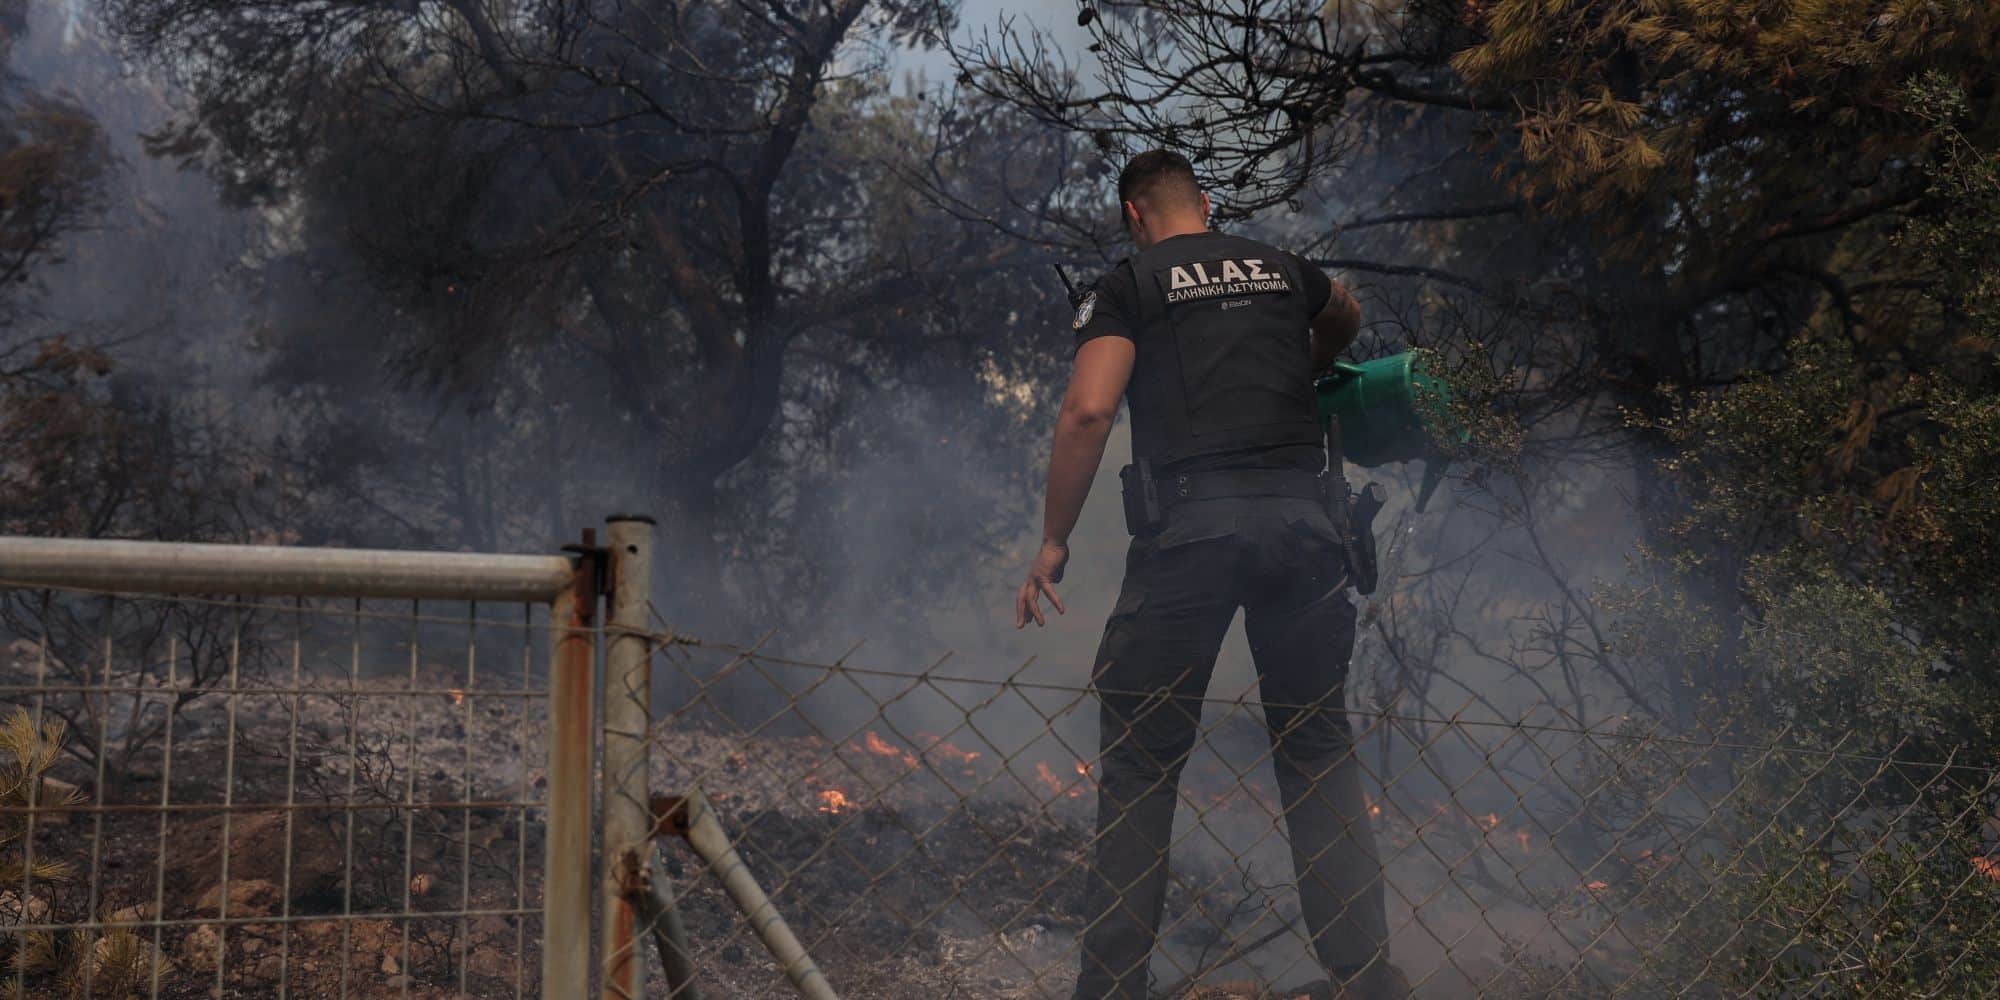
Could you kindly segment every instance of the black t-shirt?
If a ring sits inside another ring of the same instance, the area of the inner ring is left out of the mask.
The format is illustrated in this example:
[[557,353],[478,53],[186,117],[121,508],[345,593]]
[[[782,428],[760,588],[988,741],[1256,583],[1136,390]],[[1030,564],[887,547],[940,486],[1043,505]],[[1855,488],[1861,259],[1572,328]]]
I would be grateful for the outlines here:
[[[1073,321],[1077,347],[1102,336],[1118,336],[1137,343],[1140,312],[1138,279],[1128,261],[1123,261],[1092,284]],[[1247,468],[1297,468],[1316,473],[1326,466],[1324,449],[1316,446],[1289,444],[1277,446],[1201,455],[1183,460],[1157,472],[1164,474]],[[1293,253],[1280,251],[1294,263],[1301,278],[1309,316],[1316,316],[1332,298],[1332,281],[1314,265]],[[1199,253],[1202,243],[1229,239],[1213,231],[1173,236],[1159,244]],[[1299,336],[1308,337],[1308,330],[1300,329]]]

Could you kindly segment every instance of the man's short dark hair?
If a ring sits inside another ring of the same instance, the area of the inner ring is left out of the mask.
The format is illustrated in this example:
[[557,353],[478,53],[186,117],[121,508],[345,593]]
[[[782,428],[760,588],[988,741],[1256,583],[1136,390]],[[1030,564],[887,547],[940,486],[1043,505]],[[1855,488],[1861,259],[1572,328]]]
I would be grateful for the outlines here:
[[1119,198],[1121,203],[1146,200],[1156,205],[1171,205],[1177,202],[1199,209],[1201,192],[1191,163],[1179,153],[1164,149],[1156,149],[1136,155],[1126,165],[1119,175]]

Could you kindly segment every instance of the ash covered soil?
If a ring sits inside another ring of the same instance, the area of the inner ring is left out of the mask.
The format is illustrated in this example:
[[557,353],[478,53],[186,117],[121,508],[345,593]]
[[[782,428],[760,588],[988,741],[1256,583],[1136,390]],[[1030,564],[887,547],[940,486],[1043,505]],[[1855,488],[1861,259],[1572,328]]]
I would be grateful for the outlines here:
[[[0,895],[0,922],[83,923],[91,911],[138,937],[139,974],[128,993],[103,943],[92,942],[93,996],[148,995],[157,969],[160,997],[538,997],[546,720],[541,701],[450,690],[449,667],[415,683],[441,693],[347,692],[241,696],[232,719],[218,697],[178,716],[171,757],[150,749],[104,786],[105,809],[37,818],[35,860],[69,864],[71,876]],[[653,794],[704,788],[749,867],[842,995],[863,1000],[1066,997],[1072,982],[1095,794],[1088,768],[1058,749],[1006,758],[923,733],[790,734],[688,724],[659,727],[651,740]],[[686,922],[704,997],[746,999],[790,995],[781,974],[714,879],[681,841],[663,838],[656,857]],[[1227,861],[1177,849],[1166,946],[1180,969],[1192,968],[1269,927],[1257,914],[1276,905],[1246,888]],[[1175,991],[1186,1000],[1298,996],[1269,986],[1309,978],[1283,960],[1263,974],[1239,963]],[[1269,823],[1269,791],[1190,765],[1187,802]],[[56,772],[94,804],[95,774],[70,760]],[[665,995],[656,957],[645,943],[653,995]],[[163,779],[171,776],[167,812],[160,812]]]
[[[52,776],[76,788],[84,809],[37,814],[33,834],[35,861],[61,863],[68,874],[0,892],[0,923],[85,924],[92,913],[116,929],[91,936],[92,959],[75,966],[94,997],[158,996],[416,997],[536,995],[539,958],[537,909],[542,849],[540,812],[513,804],[540,798],[544,786],[538,722],[524,716],[522,700],[445,694],[392,697],[384,691],[368,694],[242,695],[232,715],[219,697],[202,698],[176,718],[171,755],[156,746],[135,754],[122,777],[113,769],[97,795],[95,769],[69,759]],[[28,996],[64,996],[54,975],[26,983]],[[119,962],[115,940],[136,937],[130,962]],[[70,710],[73,731],[90,725],[90,713]]]

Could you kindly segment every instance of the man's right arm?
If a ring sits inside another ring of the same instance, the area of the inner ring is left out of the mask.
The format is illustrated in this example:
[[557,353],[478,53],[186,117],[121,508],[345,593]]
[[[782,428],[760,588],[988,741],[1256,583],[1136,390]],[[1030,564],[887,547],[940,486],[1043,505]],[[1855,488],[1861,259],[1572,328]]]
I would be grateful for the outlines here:
[[1360,307],[1350,293],[1338,282],[1332,282],[1332,292],[1325,306],[1310,320],[1312,365],[1315,372],[1326,371],[1357,337],[1360,325]]

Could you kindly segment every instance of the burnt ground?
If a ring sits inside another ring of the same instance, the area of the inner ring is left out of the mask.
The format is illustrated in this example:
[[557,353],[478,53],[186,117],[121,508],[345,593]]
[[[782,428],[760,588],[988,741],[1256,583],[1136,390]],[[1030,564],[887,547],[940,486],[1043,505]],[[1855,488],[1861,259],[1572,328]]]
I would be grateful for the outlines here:
[[[70,925],[88,919],[92,844],[97,841],[97,911],[106,921],[129,926],[142,945],[138,995],[149,995],[156,966],[161,997],[208,997],[219,985],[228,996],[277,995],[282,974],[289,996],[381,996],[459,996],[513,996],[517,985],[533,996],[539,960],[537,919],[504,914],[396,919],[395,914],[531,909],[539,905],[538,887],[518,883],[540,869],[540,826],[521,824],[519,810],[418,808],[410,830],[392,810],[356,812],[351,839],[342,814],[318,811],[287,812],[251,806],[224,813],[176,812],[166,821],[162,866],[162,820],[143,813],[82,814],[56,826],[38,822],[36,861],[62,861],[75,872],[67,880],[36,882],[30,893],[36,921]],[[127,996],[99,975],[93,995]],[[228,845],[228,882],[222,881],[224,844]],[[524,847],[530,864],[518,863]]]
[[[1073,982],[1096,797],[1089,773],[1059,745],[1032,744],[1004,754],[926,734],[871,728],[843,740],[687,727],[656,737],[652,751],[655,792],[704,788],[750,868],[843,996],[889,1000],[1067,998]],[[1296,909],[1289,892],[1290,854],[1271,827],[1276,804],[1268,772],[1243,777],[1210,755],[1191,762],[1183,782],[1183,801],[1156,983],[1179,1000],[1296,997],[1317,974],[1284,923]],[[705,997],[786,996],[784,980],[718,887],[681,843],[662,843],[667,873],[685,917]],[[1427,930],[1409,930],[1397,953],[1415,978],[1428,975],[1424,997],[1465,997],[1497,971],[1501,955],[1480,956],[1465,936],[1482,915],[1472,908],[1432,905]],[[1427,970],[1418,937],[1452,941],[1463,953]],[[1407,829],[1389,827],[1383,843],[1424,868]],[[1242,961],[1220,961],[1231,950],[1268,937]],[[1196,985],[1176,982],[1195,969],[1208,969]]]
[[[89,977],[89,996],[151,996],[155,976],[161,997],[353,997],[534,996],[539,988],[539,916],[519,914],[538,909],[543,851],[539,808],[516,805],[542,797],[540,701],[451,691],[451,667],[439,666],[414,682],[431,693],[399,696],[387,680],[299,695],[245,693],[231,706],[218,695],[197,698],[176,715],[170,758],[159,738],[108,771],[99,796],[94,763],[72,752],[50,774],[78,789],[82,807],[35,816],[34,860],[65,865],[66,877],[34,879],[23,914],[21,885],[0,893],[0,923],[86,924],[93,914],[135,936],[136,982],[123,982],[102,935],[73,930],[61,940],[100,957],[66,964]],[[110,720],[52,695],[43,707],[69,717],[71,743],[96,720],[118,744],[118,727],[141,716],[115,700]],[[27,978],[25,995],[60,997],[84,986],[52,974]],[[147,712],[164,701],[149,694]]]
[[[459,911],[538,911],[542,852],[540,807],[507,804],[543,795],[541,705],[500,698],[366,695],[349,751],[348,694],[306,695],[299,704],[296,756],[287,700],[245,696],[237,708],[235,754],[226,754],[227,720],[213,712],[190,712],[176,733],[165,835],[159,810],[163,756],[142,753],[124,780],[105,784],[106,810],[37,819],[35,858],[72,865],[70,879],[35,883],[29,915],[71,925],[89,914],[94,870],[98,914],[129,926],[141,945],[137,989],[127,990],[98,962],[93,996],[147,995],[156,963],[162,997],[277,996],[362,997],[539,996],[540,919],[506,912],[458,917]],[[1057,751],[998,760],[923,738],[841,739],[687,726],[656,734],[652,749],[654,793],[705,788],[748,865],[843,996],[868,1000],[1065,997],[1071,984],[1094,797],[1088,773]],[[1228,850],[1189,841],[1176,851],[1163,982],[1275,929],[1289,902],[1278,884],[1289,874],[1279,838],[1249,835],[1269,825],[1268,778],[1245,780],[1207,761],[1190,766],[1185,793],[1245,837]],[[768,955],[685,844],[662,840],[658,856],[688,925],[704,997],[749,999],[790,994]],[[1222,966],[1177,993],[1182,1000],[1298,996],[1271,988],[1312,978],[1283,936],[1247,960]],[[1459,978],[1434,979],[1425,996],[1465,996],[1479,969],[1454,960]],[[93,775],[70,760],[57,769],[90,799]],[[19,920],[19,895],[0,893],[0,923]],[[51,977],[29,981],[27,996],[63,996]]]

